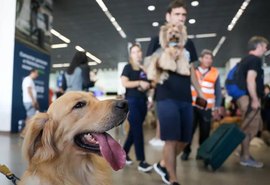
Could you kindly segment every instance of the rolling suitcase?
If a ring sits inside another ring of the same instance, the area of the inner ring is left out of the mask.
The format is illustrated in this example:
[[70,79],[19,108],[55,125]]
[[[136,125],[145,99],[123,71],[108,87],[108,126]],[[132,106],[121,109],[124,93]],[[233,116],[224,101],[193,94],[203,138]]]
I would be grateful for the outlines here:
[[198,150],[197,157],[203,159],[204,163],[206,167],[210,165],[214,171],[219,168],[228,157],[243,140],[245,138],[245,134],[242,132],[236,124],[222,124],[218,129],[214,131],[209,138],[205,140],[199,148]]

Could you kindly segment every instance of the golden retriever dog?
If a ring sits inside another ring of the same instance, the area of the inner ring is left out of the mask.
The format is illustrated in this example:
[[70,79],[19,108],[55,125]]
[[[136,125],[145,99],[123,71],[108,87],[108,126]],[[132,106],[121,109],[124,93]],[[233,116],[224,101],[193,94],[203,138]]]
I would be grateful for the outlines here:
[[164,80],[168,79],[168,75],[167,71],[171,71],[183,75],[190,76],[190,67],[187,55],[187,51],[185,50],[184,46],[187,40],[187,36],[186,27],[182,25],[177,26],[169,23],[162,26],[161,25],[159,37],[161,49],[154,53],[150,58],[146,58],[146,65],[147,73],[149,80],[154,80],[162,84]]
[[52,103],[46,113],[40,113],[33,117],[28,126],[22,147],[23,153],[28,162],[28,166],[20,181],[19,185],[110,185],[110,165],[114,170],[118,170],[124,167],[126,159],[126,155],[120,144],[105,132],[121,124],[126,118],[128,111],[128,106],[126,100],[110,100],[100,101],[91,94],[84,92],[68,92]]

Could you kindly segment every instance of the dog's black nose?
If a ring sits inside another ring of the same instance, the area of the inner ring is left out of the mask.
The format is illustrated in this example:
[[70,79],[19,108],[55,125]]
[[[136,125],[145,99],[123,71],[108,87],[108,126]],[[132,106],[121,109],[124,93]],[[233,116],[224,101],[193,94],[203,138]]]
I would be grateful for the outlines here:
[[128,112],[128,104],[126,100],[118,100],[116,103],[116,108],[119,109],[124,110],[122,111]]

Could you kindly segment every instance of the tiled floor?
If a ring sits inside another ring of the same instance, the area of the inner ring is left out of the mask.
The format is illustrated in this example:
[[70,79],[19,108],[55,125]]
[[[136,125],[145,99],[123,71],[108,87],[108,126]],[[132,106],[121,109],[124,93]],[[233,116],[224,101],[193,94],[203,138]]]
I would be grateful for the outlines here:
[[[201,162],[194,159],[195,152],[193,152],[189,161],[182,162],[178,157],[178,178],[180,179],[181,185],[270,185],[270,147],[265,146],[260,148],[256,147],[251,148],[254,157],[264,162],[265,166],[261,169],[256,169],[240,166],[238,162],[238,157],[231,155],[221,168],[215,172],[205,168]],[[0,164],[6,164],[18,177],[22,174],[26,165],[21,156],[21,146],[22,140],[18,134],[10,134],[0,133],[0,141],[1,145],[0,150]],[[150,173],[137,172],[137,163],[132,164],[134,165],[124,167],[126,168],[117,172],[113,172],[113,185],[161,185],[163,184],[159,176],[154,171]],[[153,130],[146,128],[145,131],[145,148],[147,161],[152,164],[160,160],[161,154],[161,149],[153,147],[148,144],[148,140],[152,138],[154,134]],[[123,143],[124,137],[123,133],[120,128],[110,133]],[[12,183],[7,180],[4,176],[0,174],[0,185],[11,185]],[[135,159],[133,149],[130,154],[131,158]],[[196,142],[195,138],[194,142]]]

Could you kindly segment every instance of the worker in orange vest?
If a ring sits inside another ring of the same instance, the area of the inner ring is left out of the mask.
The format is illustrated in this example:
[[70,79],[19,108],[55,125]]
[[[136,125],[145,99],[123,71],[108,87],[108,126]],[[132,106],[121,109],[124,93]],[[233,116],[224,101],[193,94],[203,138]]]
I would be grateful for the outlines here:
[[[208,138],[210,133],[212,116],[217,117],[219,107],[221,106],[222,98],[220,82],[218,68],[212,67],[213,61],[213,54],[211,50],[204,49],[201,53],[199,60],[200,62],[199,66],[195,69],[196,75],[202,91],[207,101],[207,106],[204,110],[200,107],[196,106],[195,101],[197,97],[197,93],[192,85],[192,89],[193,109],[193,136],[198,125],[199,125],[199,143],[200,145]],[[185,148],[181,157],[182,160],[188,160],[189,156],[191,152],[191,142]]]

